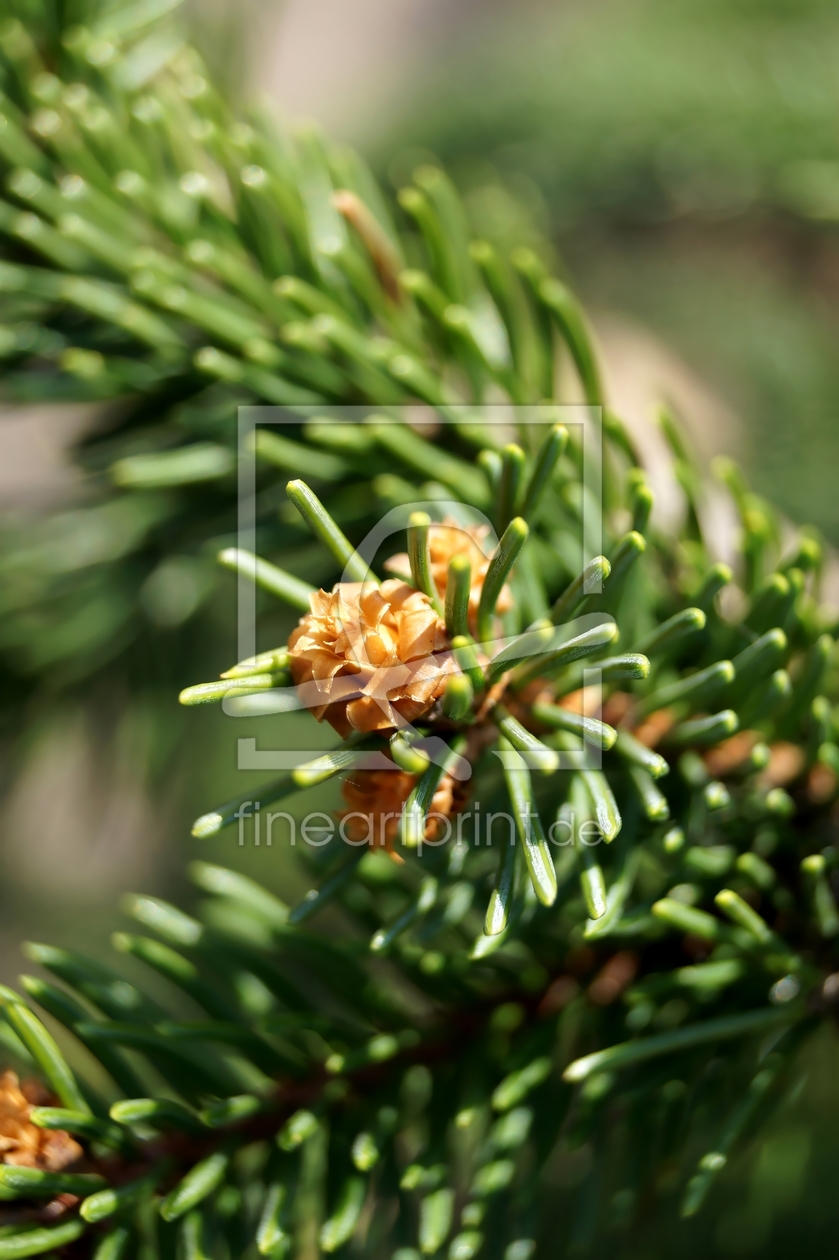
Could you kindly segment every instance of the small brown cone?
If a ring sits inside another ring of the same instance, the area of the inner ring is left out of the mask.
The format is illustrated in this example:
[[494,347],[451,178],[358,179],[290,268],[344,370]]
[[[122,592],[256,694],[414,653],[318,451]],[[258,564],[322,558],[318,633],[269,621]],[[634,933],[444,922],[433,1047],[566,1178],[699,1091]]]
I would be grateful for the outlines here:
[[52,1171],[58,1171],[77,1161],[83,1154],[82,1148],[66,1131],[41,1129],[29,1119],[34,1106],[55,1105],[55,1098],[37,1081],[20,1082],[14,1071],[6,1070],[0,1076],[0,1161],[6,1164]]

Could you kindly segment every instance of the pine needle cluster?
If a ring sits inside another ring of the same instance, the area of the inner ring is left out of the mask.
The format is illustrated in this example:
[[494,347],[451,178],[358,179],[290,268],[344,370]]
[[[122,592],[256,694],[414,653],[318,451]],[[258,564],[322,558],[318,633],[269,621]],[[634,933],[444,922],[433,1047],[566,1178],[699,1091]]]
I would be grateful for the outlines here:
[[[696,1215],[740,1142],[781,1098],[800,1044],[832,1015],[837,996],[834,807],[839,787],[833,616],[820,603],[823,551],[813,534],[789,532],[729,463],[719,468],[739,518],[737,571],[715,561],[705,534],[702,483],[673,419],[661,417],[686,506],[678,533],[657,530],[642,461],[619,419],[605,409],[595,351],[578,301],[531,248],[508,255],[472,234],[455,190],[439,168],[421,167],[392,207],[356,158],[309,133],[287,142],[259,119],[236,120],[155,0],[83,11],[56,25],[52,8],[32,0],[0,30],[4,74],[0,150],[9,167],[0,223],[9,240],[0,269],[8,390],[20,397],[76,396],[115,401],[111,430],[88,447],[116,488],[93,509],[113,546],[93,558],[103,590],[132,553],[147,565],[202,531],[215,547],[235,508],[236,408],[246,402],[282,406],[288,427],[257,429],[251,448],[259,466],[258,555],[223,545],[220,562],[302,615],[292,637],[182,693],[184,704],[223,701],[241,713],[311,707],[346,739],[246,797],[263,807],[342,775],[349,804],[398,781],[405,791],[395,830],[371,845],[332,840],[306,853],[312,890],[293,906],[237,872],[199,861],[189,873],[207,898],[194,915],[146,895],[126,901],[131,924],[112,944],[154,974],[149,989],[73,952],[33,943],[26,953],[46,974],[1,991],[3,1042],[19,1071],[37,1075],[52,1097],[36,1107],[11,1083],[18,1146],[32,1127],[61,1133],[70,1162],[0,1162],[0,1260],[50,1253],[118,1257],[363,1256],[505,1260],[591,1249],[605,1231],[633,1231],[661,1201]],[[554,404],[571,382],[603,425],[602,554],[592,554],[583,443]],[[357,548],[384,508],[404,511],[404,571],[380,583],[381,556]],[[595,1154],[584,1187],[559,1193],[550,1173],[563,1154],[587,1144]],[[202,815],[194,834],[212,835],[243,816],[244,797]],[[477,404],[512,407],[513,430],[496,442]],[[511,829],[487,845],[474,815],[507,812]],[[403,422],[402,407],[430,409],[443,423],[429,435]],[[44,591],[86,594],[45,566]],[[448,844],[431,827],[433,814],[462,826]],[[35,1007],[66,1032],[67,1058]],[[469,540],[444,556],[445,530]]]

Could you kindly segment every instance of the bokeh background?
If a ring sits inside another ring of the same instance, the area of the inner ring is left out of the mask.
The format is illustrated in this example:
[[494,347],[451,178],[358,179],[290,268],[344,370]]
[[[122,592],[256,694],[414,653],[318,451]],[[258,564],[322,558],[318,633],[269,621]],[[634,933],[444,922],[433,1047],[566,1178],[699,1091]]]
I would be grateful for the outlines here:
[[[591,312],[607,366],[610,397],[617,410],[639,425],[665,400],[681,414],[703,461],[722,451],[739,459],[758,490],[839,545],[839,235],[839,6],[829,0],[415,0],[193,0],[190,15],[194,38],[217,76],[244,100],[265,94],[291,125],[304,117],[362,150],[383,182],[397,189],[414,164],[434,156],[447,166],[466,195],[474,220],[515,241],[523,230],[523,208],[556,243],[558,259]],[[95,686],[9,687],[0,739],[0,974],[11,983],[20,969],[19,940],[27,937],[103,950],[118,920],[117,897],[129,887],[187,897],[180,871],[199,846],[188,838],[191,817],[243,786],[234,769],[235,738],[250,733],[214,711],[177,709],[177,688],[218,672],[235,654],[233,584],[202,599],[200,574],[191,575],[201,619],[174,618],[168,632],[161,590],[146,592],[156,651],[127,678],[105,673]],[[745,1154],[731,1170],[712,1213],[686,1236],[670,1221],[651,1229],[644,1254],[774,1255],[833,1236],[839,1151],[836,1045],[826,1035],[810,1052],[797,1095],[775,1119],[768,1143]],[[0,414],[0,548],[67,533],[86,488],[70,449],[95,419],[82,407],[15,409]],[[302,881],[277,850],[237,849],[232,832],[199,848],[202,856],[235,864],[292,896]],[[556,1172],[570,1186],[586,1172],[586,1152]],[[54,646],[33,628],[27,650],[44,663]],[[287,720],[272,733],[276,744],[294,747],[298,730]]]

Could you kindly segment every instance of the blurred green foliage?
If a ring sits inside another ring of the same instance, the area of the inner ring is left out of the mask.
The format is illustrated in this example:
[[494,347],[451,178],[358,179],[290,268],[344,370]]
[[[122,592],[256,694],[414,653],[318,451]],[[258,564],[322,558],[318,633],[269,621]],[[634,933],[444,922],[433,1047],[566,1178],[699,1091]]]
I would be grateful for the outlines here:
[[422,109],[411,98],[400,102],[400,128],[407,142],[435,145],[455,161],[488,156],[503,171],[532,178],[550,200],[557,225],[590,222],[593,217],[656,222],[693,213],[715,219],[761,208],[831,220],[839,213],[839,135],[836,128],[839,13],[830,0],[645,0],[630,4],[607,0],[587,6],[554,5],[505,10],[505,19],[487,23],[467,48],[457,42],[424,78]]
[[506,6],[476,31],[470,23],[463,39],[452,41],[414,91],[406,94],[376,143],[379,168],[392,168],[392,155],[410,146],[437,154],[486,214],[503,220],[510,207],[487,187],[499,176],[513,193],[541,209],[570,270],[590,302],[643,319],[737,407],[746,422],[749,470],[758,487],[791,513],[812,519],[839,541],[839,514],[830,474],[838,453],[835,418],[839,407],[835,225],[839,220],[839,8],[828,0],[643,0],[631,4],[608,1],[592,5]]

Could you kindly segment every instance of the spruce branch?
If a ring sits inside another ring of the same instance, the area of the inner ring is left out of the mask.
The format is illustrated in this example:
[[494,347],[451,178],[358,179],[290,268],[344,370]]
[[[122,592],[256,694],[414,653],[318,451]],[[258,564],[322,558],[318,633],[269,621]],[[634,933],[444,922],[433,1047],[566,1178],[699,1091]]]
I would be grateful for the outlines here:
[[[293,907],[242,875],[201,862],[190,873],[209,901],[195,916],[148,896],[125,903],[134,928],[112,943],[156,977],[151,987],[70,951],[30,944],[27,955],[50,974],[0,992],[8,1054],[43,1083],[38,1107],[3,1076],[19,1124],[51,1136],[34,1168],[3,1162],[0,1258],[44,1254],[184,1256],[356,1254],[520,1259],[590,1235],[599,1195],[623,1195],[629,1221],[661,1184],[657,1159],[681,1166],[685,1216],[696,1213],[747,1127],[781,1095],[784,1073],[810,1032],[836,1014],[836,853],[820,831],[839,793],[834,623],[819,603],[820,550],[806,534],[784,553],[776,517],[731,464],[720,466],[743,532],[736,573],[714,560],[695,507],[702,482],[671,416],[661,419],[688,507],[682,536],[662,535],[635,448],[612,412],[602,425],[609,470],[604,555],[581,554],[582,448],[550,411],[558,357],[567,349],[590,405],[603,402],[599,359],[577,300],[534,250],[475,240],[455,189],[439,168],[419,167],[392,207],[357,159],[307,131],[290,139],[233,115],[162,5],[81,6],[67,30],[33,0],[2,27],[2,297],[7,397],[71,397],[116,404],[109,433],[88,439],[83,454],[103,497],[80,515],[95,531],[93,590],[106,591],[134,556],[146,578],[174,547],[231,535],[238,405],[283,405],[291,422],[281,435],[257,430],[250,449],[264,490],[288,489],[291,505],[266,493],[257,555],[223,545],[218,578],[232,599],[230,572],[301,616],[289,639],[182,691],[183,704],[226,701],[248,712],[309,708],[340,735],[337,747],[200,817],[194,835],[218,834],[258,800],[263,806],[341,776],[344,830],[305,858],[311,890]],[[64,615],[92,596],[52,535],[26,556],[35,585],[11,600],[13,616],[62,590]],[[598,1155],[587,1190],[555,1209],[540,1180],[553,1151],[591,1138]],[[359,542],[385,509],[406,505],[406,549],[373,578]],[[494,442],[471,407],[499,394],[522,407],[513,441]],[[669,1148],[661,1101],[676,1075],[687,1084],[680,1151]],[[440,410],[446,439],[412,429],[387,408],[417,401]],[[95,638],[57,637],[53,657],[93,669],[107,619]],[[708,1047],[727,1046],[710,1108],[695,1103]],[[643,1185],[612,1150],[652,1151]],[[716,596],[736,580],[743,614],[723,617]],[[334,419],[331,404],[361,406],[363,425]],[[782,1033],[768,1062],[759,1058],[767,1032]],[[78,1073],[67,1062],[74,1040],[87,1051]],[[28,1002],[63,1029],[59,1043]]]

